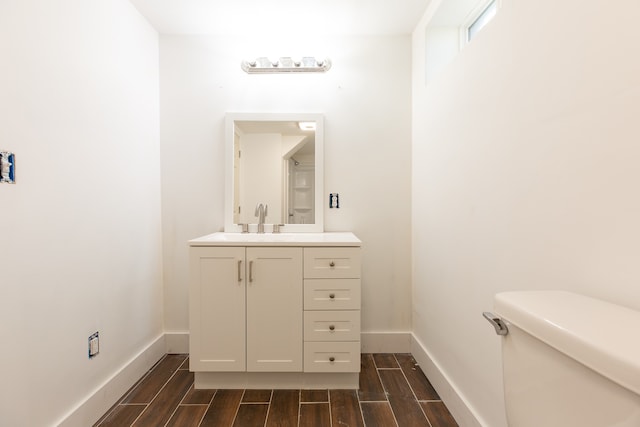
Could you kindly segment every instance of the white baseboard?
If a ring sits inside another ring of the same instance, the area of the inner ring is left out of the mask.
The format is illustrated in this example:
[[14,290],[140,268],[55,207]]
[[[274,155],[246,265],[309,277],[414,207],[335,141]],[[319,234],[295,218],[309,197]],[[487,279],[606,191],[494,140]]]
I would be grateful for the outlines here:
[[438,363],[434,360],[421,342],[411,333],[411,353],[440,396],[443,401],[457,422],[460,427],[488,427],[468,403],[457,387],[440,367]]
[[166,353],[171,354],[185,354],[189,353],[189,334],[188,330],[183,332],[165,332]]
[[411,332],[361,332],[361,351],[364,353],[409,353],[411,350]]
[[117,402],[129,389],[137,381],[165,354],[165,334],[163,333],[124,365],[112,376],[108,379],[75,408],[68,413],[61,421],[55,424],[59,427],[82,427],[91,426]]

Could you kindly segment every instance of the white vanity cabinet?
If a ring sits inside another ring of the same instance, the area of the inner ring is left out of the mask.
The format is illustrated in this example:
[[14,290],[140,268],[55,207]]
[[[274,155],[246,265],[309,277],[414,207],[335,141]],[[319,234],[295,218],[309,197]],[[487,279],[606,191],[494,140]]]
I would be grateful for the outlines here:
[[302,331],[301,319],[302,301],[302,291],[300,284],[302,277],[302,248],[296,247],[248,247],[246,251],[247,257],[247,285],[246,308],[247,330],[246,344],[248,372],[299,372],[302,368],[301,348],[302,350]]
[[190,370],[195,372],[195,388],[357,388],[360,368],[360,241],[351,233],[293,233],[278,235],[265,235],[230,233],[216,233],[190,241]]
[[192,285],[190,292],[190,366],[193,371],[293,372],[302,370],[302,291],[300,284],[302,277],[302,248],[260,247],[192,247],[191,257]]
[[191,370],[200,371],[243,371],[246,367],[245,333],[246,329],[246,291],[244,266],[245,260],[245,248],[235,247],[197,247],[190,250],[190,271],[191,279],[189,296],[190,332],[189,349]]
[[304,372],[360,372],[360,248],[323,248],[304,248],[304,285],[305,289],[304,308]]

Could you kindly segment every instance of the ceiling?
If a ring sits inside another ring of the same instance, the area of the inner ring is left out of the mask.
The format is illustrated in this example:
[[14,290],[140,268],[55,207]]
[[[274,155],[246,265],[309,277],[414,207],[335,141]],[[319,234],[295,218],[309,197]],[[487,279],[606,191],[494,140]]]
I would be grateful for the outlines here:
[[267,133],[277,133],[289,136],[304,136],[305,144],[297,150],[294,154],[313,155],[315,151],[315,131],[304,131],[299,128],[297,121],[244,121],[236,120],[234,123],[237,128],[244,133],[252,133],[256,134]]
[[297,121],[273,121],[269,120],[255,121],[237,120],[233,123],[244,133],[279,133],[285,135],[310,135],[314,133],[313,131],[304,131],[299,128]]
[[410,34],[422,16],[430,0],[253,0],[129,0],[161,34],[254,35],[369,35]]

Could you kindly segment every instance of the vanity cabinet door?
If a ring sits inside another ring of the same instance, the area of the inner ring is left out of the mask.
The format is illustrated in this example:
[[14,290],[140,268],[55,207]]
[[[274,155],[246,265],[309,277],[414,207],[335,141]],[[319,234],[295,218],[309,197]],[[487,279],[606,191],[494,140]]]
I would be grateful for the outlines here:
[[299,247],[250,247],[246,249],[247,269],[247,372],[302,372],[303,342],[302,328],[303,322],[303,295],[302,260],[303,250]]
[[245,353],[245,248],[231,247],[193,247],[190,251],[190,371],[244,371],[246,366]]

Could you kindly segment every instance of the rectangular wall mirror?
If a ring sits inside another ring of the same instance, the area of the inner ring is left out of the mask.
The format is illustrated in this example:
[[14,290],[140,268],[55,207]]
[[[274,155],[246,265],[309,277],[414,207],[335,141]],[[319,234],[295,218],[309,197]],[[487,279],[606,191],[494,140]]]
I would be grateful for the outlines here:
[[265,224],[283,224],[280,232],[320,232],[324,231],[323,218],[323,116],[319,114],[291,113],[228,113],[226,117],[226,145],[225,232],[238,232],[242,230],[240,224],[257,224],[256,206],[260,204],[268,206]]

